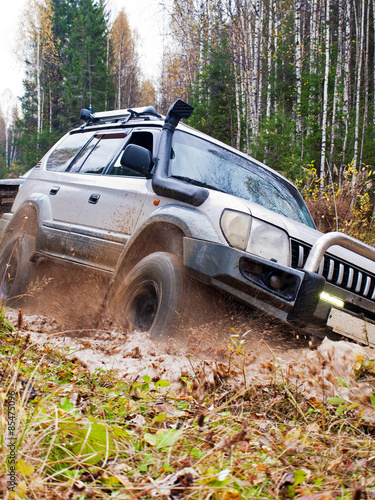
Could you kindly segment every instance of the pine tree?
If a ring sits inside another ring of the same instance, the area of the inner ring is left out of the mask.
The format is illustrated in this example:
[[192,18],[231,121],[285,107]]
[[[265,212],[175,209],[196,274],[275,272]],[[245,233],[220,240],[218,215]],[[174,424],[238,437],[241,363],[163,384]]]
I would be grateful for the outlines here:
[[62,46],[62,59],[64,63],[61,70],[62,76],[62,99],[64,106],[63,113],[68,124],[79,124],[79,109],[93,107],[97,112],[114,107],[114,90],[109,65],[108,67],[107,43],[108,29],[103,5],[93,0],[74,0],[71,5],[73,12],[68,41]]

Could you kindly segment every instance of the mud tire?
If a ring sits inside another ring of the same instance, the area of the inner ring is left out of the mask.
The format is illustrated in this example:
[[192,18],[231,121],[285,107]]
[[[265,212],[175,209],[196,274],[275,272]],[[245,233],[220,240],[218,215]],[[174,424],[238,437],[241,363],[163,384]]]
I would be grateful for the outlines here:
[[27,234],[23,233],[13,237],[5,246],[2,251],[0,257],[0,300],[6,303],[11,299],[22,298],[22,295],[26,292],[29,281],[30,273],[30,259],[34,252],[35,246],[35,238]]
[[180,260],[177,256],[166,252],[156,252],[147,256],[134,266],[124,281],[117,286],[110,304],[111,316],[115,315],[123,326],[144,332],[149,332],[152,339],[166,339],[177,329],[184,300],[184,274]]

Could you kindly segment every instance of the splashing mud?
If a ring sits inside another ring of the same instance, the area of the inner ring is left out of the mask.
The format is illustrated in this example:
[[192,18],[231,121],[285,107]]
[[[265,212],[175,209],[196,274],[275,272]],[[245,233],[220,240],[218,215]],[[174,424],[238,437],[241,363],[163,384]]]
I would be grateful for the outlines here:
[[[183,335],[164,342],[155,342],[145,333],[123,331],[115,329],[65,329],[57,321],[45,316],[23,315],[23,329],[30,334],[33,341],[47,343],[69,349],[67,356],[75,359],[92,371],[96,369],[114,370],[127,379],[136,380],[147,374],[152,380],[166,379],[178,390],[188,390],[199,400],[206,398],[220,385],[225,383],[230,391],[245,391],[251,384],[266,385],[271,383],[288,384],[310,400],[322,402],[335,395],[353,403],[358,403],[371,409],[370,394],[375,393],[374,380],[358,381],[358,375],[367,360],[375,359],[375,350],[349,342],[330,340],[326,338],[316,350],[309,349],[309,339],[302,338],[285,326],[247,310],[231,315],[225,315],[218,321],[185,331]],[[247,331],[246,342],[242,349],[232,340],[233,330],[242,334]],[[18,312],[8,309],[7,317],[16,324]]]

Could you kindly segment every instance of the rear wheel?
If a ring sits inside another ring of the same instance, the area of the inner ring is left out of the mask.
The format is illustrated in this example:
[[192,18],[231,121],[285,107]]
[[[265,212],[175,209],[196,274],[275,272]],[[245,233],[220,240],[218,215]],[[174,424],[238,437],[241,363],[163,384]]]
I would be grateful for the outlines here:
[[34,250],[34,238],[27,234],[22,233],[12,238],[6,245],[2,251],[0,257],[0,298],[2,302],[6,301],[11,298],[15,298],[20,296],[26,292],[29,279],[29,275],[30,259]]
[[109,300],[109,307],[111,311],[120,321],[123,325],[144,332],[150,332],[151,338],[158,338],[167,337],[178,325],[184,300],[184,275],[181,263],[175,255],[165,252],[155,252],[142,259],[130,272],[124,281],[113,291]]

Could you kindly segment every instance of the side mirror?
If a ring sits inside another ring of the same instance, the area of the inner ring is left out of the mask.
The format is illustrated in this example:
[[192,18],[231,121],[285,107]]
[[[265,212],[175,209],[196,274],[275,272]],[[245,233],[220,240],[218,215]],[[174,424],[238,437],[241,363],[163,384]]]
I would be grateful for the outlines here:
[[138,145],[133,144],[129,144],[125,149],[123,153],[120,161],[121,165],[127,168],[148,178],[152,178],[151,170],[153,166],[153,161],[151,152],[147,149]]

